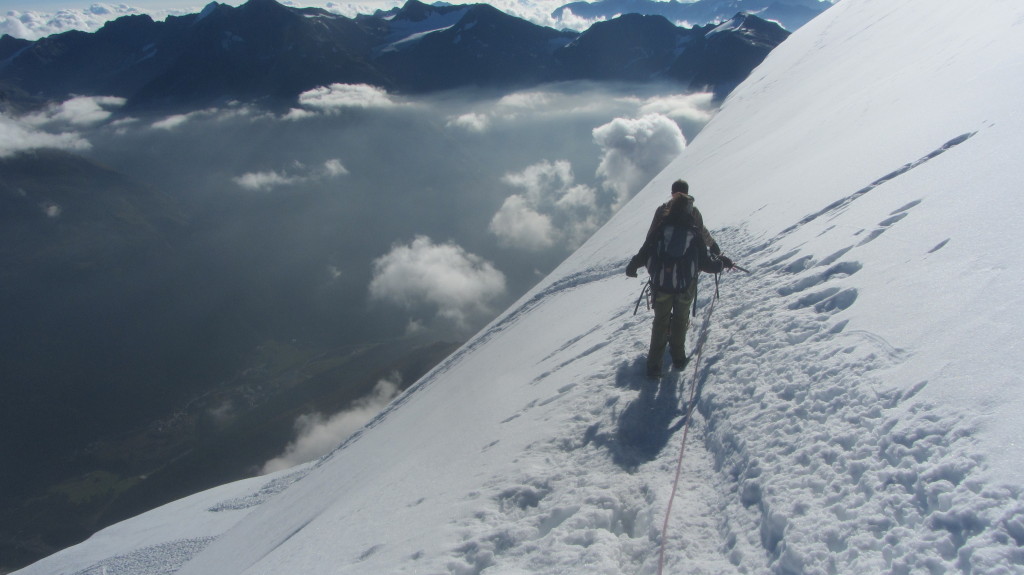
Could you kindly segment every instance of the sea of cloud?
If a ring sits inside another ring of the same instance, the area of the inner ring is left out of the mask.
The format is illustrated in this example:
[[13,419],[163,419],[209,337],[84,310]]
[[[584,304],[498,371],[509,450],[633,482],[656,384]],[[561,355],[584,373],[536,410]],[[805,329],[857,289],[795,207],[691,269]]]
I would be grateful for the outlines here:
[[[675,87],[573,83],[548,86],[507,94],[462,91],[408,99],[365,85],[330,85],[301,94],[290,111],[273,112],[241,103],[183,113],[143,116],[125,114],[123,98],[77,97],[19,117],[0,115],[0,158],[40,148],[57,148],[92,159],[174,199],[189,216],[188,236],[173,267],[192,291],[178,302],[153,302],[174,307],[173,317],[205,317],[190,307],[216,310],[227,326],[204,325],[203,330],[224,333],[251,324],[274,333],[326,345],[406,338],[415,342],[460,340],[474,333],[561,262],[684,148],[716,111],[708,94],[680,94]],[[281,456],[290,463],[326,434],[335,445],[352,428],[342,416],[327,414],[299,421],[293,453]],[[70,207],[47,202],[45,216],[55,220],[73,215]]]
[[[436,331],[463,336],[475,330],[576,248],[642,186],[677,156],[715,111],[708,94],[681,94],[669,86],[562,84],[509,94],[456,93],[416,98],[398,97],[372,86],[335,84],[301,94],[292,110],[280,114],[241,104],[163,116],[128,116],[119,111],[125,100],[112,97],[78,97],[20,117],[0,116],[0,157],[39,147],[60,148],[87,156],[152,185],[186,203],[214,233],[222,258],[242,257],[255,234],[275,240],[261,241],[264,276],[274,276],[276,267],[287,268],[289,290],[320,302],[319,312],[357,304],[389,319],[371,322],[385,332]],[[283,263],[301,253],[310,267],[301,271]]]

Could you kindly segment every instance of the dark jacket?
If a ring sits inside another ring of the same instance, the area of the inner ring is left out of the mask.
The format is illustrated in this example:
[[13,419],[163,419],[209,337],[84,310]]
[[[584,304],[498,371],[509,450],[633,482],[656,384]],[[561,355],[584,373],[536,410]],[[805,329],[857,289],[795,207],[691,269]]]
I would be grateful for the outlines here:
[[677,194],[668,202],[659,207],[655,214],[644,242],[637,254],[632,258],[627,267],[627,275],[633,278],[640,267],[645,267],[652,251],[655,247],[662,226],[667,223],[692,223],[699,232],[698,237],[702,240],[703,248],[698,251],[698,266],[701,271],[709,273],[721,273],[725,267],[725,262],[711,255],[717,256],[722,252],[703,223],[702,217],[699,211],[693,204],[693,197],[685,194]]
[[676,194],[673,199],[659,206],[655,213],[647,235],[647,241],[649,241],[656,231],[660,229],[662,223],[672,210],[674,205],[689,212],[693,219],[694,225],[700,232],[706,245],[712,254],[716,256],[722,253],[720,248],[704,224],[702,216],[698,208],[694,205],[694,201],[693,197],[686,194]]

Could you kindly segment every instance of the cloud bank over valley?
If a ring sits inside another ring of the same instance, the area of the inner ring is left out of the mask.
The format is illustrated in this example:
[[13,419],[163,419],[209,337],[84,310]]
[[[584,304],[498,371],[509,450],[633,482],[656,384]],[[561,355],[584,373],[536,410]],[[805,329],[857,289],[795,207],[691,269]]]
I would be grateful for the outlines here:
[[[13,413],[5,425],[17,457],[42,470],[65,449],[78,453],[75,470],[105,466],[94,453],[128,453],[120,443],[77,445],[79,439],[130,432],[195,433],[247,424],[240,436],[279,451],[247,454],[252,473],[294,463],[339,442],[398,390],[450,351],[452,344],[471,336],[565,259],[693,138],[715,111],[709,94],[679,94],[675,87],[573,83],[509,93],[458,91],[411,99],[364,85],[329,85],[305,92],[291,107],[273,112],[245,103],[148,116],[129,114],[118,97],[77,97],[22,115],[0,114],[0,164],[20,170],[21,184],[0,186],[8,242],[4,300],[18,303],[0,331],[14,395],[25,396],[18,406],[46,402],[47,408]],[[294,384],[350,396],[290,405],[271,395]],[[351,360],[363,365],[358,386],[340,381],[332,367]],[[261,400],[281,406],[276,419],[258,415]],[[402,379],[374,371],[402,360]],[[28,492],[11,488],[11,500],[28,501]],[[16,478],[27,491],[33,482],[29,471]],[[53,405],[50,397],[69,398],[70,404]],[[185,466],[173,471],[194,478]],[[165,481],[182,486],[172,472]]]
[[7,156],[31,149],[53,147],[80,153],[174,197],[189,207],[207,257],[220,259],[203,266],[232,270],[239,260],[260,262],[261,285],[280,283],[278,291],[301,295],[317,312],[301,319],[368,338],[407,334],[414,325],[447,337],[466,337],[556,265],[685,147],[714,111],[710,94],[680,95],[667,88],[567,84],[502,95],[461,92],[413,99],[395,96],[372,86],[335,84],[303,93],[289,113],[276,114],[242,104],[163,117],[134,117],[118,114],[121,98],[79,97],[18,118],[0,116],[0,154]]

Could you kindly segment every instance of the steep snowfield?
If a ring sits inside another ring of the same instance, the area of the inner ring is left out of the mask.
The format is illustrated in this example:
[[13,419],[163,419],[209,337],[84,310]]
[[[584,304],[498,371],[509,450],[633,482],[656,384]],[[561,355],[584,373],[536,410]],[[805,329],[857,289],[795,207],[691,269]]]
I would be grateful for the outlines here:
[[[1022,229],[1024,166],[1024,5],[1017,1],[844,0],[792,36],[739,88],[685,153],[549,277],[332,454],[315,464],[210,490],[115,526],[18,573],[395,574],[655,573],[682,437],[688,437],[665,541],[665,573],[1024,573],[1024,446],[1022,442]],[[641,374],[651,314],[632,314],[641,283],[621,274],[672,180],[687,178],[707,223],[727,252],[754,274],[726,273],[717,299],[706,275],[690,343],[703,325],[707,342],[695,370],[651,384]],[[687,429],[678,408],[692,393],[698,404]]]

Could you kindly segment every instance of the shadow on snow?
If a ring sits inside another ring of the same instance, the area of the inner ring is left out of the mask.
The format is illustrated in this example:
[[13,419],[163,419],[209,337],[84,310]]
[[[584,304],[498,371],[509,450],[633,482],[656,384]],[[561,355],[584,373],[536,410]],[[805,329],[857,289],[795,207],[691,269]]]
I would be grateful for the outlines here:
[[680,406],[678,387],[683,378],[681,372],[671,372],[659,379],[652,379],[645,376],[645,359],[641,357],[620,366],[616,378],[616,386],[639,391],[637,398],[627,404],[618,417],[618,427],[612,432],[600,432],[600,422],[590,427],[586,434],[585,443],[594,443],[609,449],[616,464],[628,471],[634,470],[640,465],[654,459],[667,444],[672,435],[686,424]]

